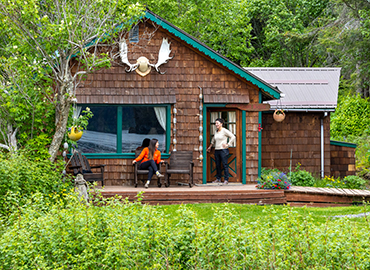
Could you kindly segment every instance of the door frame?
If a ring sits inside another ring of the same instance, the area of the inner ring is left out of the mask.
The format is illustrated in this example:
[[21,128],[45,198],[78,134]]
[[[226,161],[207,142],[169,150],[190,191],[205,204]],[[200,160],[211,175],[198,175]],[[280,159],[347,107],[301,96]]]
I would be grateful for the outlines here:
[[[207,152],[208,142],[206,139],[208,134],[207,133],[207,109],[211,108],[217,109],[215,108],[225,109],[226,104],[203,104],[203,139],[204,137],[203,144],[203,167],[202,184],[207,184],[208,167]],[[241,119],[241,131],[240,133],[241,139],[238,140],[241,145],[240,151],[241,167],[239,171],[241,174],[241,183],[246,185],[246,127],[246,110],[241,110],[237,108],[227,108],[230,109],[234,109],[240,111]]]

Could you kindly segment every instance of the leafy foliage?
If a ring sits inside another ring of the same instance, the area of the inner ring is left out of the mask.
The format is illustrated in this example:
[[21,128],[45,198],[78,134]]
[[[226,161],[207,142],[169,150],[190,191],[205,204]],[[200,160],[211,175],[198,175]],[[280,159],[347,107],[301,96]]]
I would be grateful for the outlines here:
[[[62,169],[58,168],[57,164],[53,164],[47,160],[34,160],[28,157],[21,152],[11,156],[0,154],[0,216],[8,216],[13,212],[27,203],[32,203],[29,201],[33,196],[34,194],[40,192],[42,196],[49,197],[52,195],[59,194],[64,190],[68,188],[69,179],[65,179],[66,183],[63,180]],[[49,202],[45,199],[45,203]]]
[[[143,10],[139,4],[127,4],[128,1],[100,0],[98,4],[92,0],[70,1],[49,0],[41,1],[22,1],[18,0],[12,1],[5,0],[0,2],[0,32],[6,34],[1,40],[3,49],[0,54],[1,59],[23,77],[28,77],[28,82],[32,81],[32,78],[41,79],[45,82],[43,86],[38,88],[41,98],[48,98],[53,106],[52,114],[56,116],[53,123],[53,136],[49,148],[50,160],[54,162],[66,130],[70,107],[75,99],[75,89],[86,75],[101,68],[110,66],[112,60],[107,49],[99,45],[107,44],[113,44],[119,33],[124,32],[142,16]],[[16,65],[6,59],[22,59],[30,69],[24,70],[21,65]],[[8,81],[14,89],[19,90],[16,84]],[[17,100],[12,100],[11,105],[17,108]],[[18,113],[18,117],[22,117],[22,113]],[[22,87],[23,92],[28,92],[26,90]],[[34,106],[36,101],[32,100]],[[10,72],[5,72],[7,76]],[[31,69],[35,65],[35,69]]]
[[343,180],[345,183],[347,188],[354,189],[365,189],[368,182],[362,178],[358,176],[354,175],[349,175],[351,176],[346,176]]
[[348,95],[340,99],[338,107],[335,113],[332,114],[331,119],[331,137],[335,139],[343,140],[343,138],[350,136],[362,136],[366,130],[370,128],[370,104],[369,99],[364,99],[360,97],[362,96],[358,95]]
[[290,175],[290,178],[292,185],[297,186],[314,186],[315,180],[311,173],[305,170],[300,168],[301,166],[302,165],[298,163],[296,166],[295,170],[292,171]]
[[105,206],[83,205],[74,194],[70,194],[65,202],[59,202],[52,206],[48,213],[38,212],[39,202],[19,210],[20,217],[15,223],[3,228],[0,235],[0,259],[2,263],[2,269],[31,269],[37,267],[45,269],[163,269],[271,269],[318,269],[324,267],[331,269],[366,269],[370,266],[368,259],[370,248],[368,238],[369,226],[359,226],[347,219],[328,220],[325,224],[316,224],[310,214],[300,214],[292,207],[277,208],[272,206],[262,208],[264,217],[251,222],[246,222],[227,204],[216,210],[211,220],[205,221],[198,217],[196,213],[187,206],[180,206],[176,216],[167,216],[161,208],[137,203],[122,202],[114,199],[104,201]]

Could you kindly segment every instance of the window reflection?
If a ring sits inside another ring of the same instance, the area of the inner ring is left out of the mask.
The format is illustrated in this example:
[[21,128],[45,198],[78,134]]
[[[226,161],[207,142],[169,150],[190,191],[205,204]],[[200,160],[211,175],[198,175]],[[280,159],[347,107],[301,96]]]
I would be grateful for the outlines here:
[[82,137],[78,142],[78,149],[84,153],[117,153],[117,136],[118,132],[117,128],[118,112],[118,108],[122,108],[122,153],[133,153],[137,147],[141,146],[142,142],[145,138],[158,139],[160,145],[159,149],[162,153],[166,151],[166,107],[159,107],[129,106],[122,107],[114,106],[88,106],[95,115],[89,120],[89,124]]

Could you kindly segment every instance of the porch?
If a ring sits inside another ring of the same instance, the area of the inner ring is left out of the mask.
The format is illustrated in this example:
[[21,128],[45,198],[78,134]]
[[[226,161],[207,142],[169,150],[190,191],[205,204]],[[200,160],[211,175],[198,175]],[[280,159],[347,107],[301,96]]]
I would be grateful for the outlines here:
[[253,204],[263,205],[268,204],[289,204],[293,206],[321,207],[344,206],[349,206],[362,203],[364,201],[370,201],[370,191],[364,190],[339,189],[333,188],[293,187],[289,190],[259,190],[253,185],[230,184],[226,186],[220,186],[215,184],[197,185],[191,188],[180,183],[166,188],[150,187],[146,189],[142,186],[135,188],[131,186],[107,186],[102,189],[102,195],[105,197],[111,197],[117,195],[124,198],[128,197],[130,201],[137,200],[136,196],[140,191],[144,191],[142,202],[154,205],[185,204],[208,203],[226,203]]

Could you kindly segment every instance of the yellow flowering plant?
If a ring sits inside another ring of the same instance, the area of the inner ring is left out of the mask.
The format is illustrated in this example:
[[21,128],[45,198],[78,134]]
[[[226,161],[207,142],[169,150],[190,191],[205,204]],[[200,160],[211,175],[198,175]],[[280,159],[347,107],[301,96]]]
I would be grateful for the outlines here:
[[72,127],[76,127],[77,130],[86,130],[90,119],[92,118],[94,114],[93,113],[88,106],[87,108],[86,106],[85,110],[82,110],[79,116],[75,116],[74,117],[73,112],[71,117],[69,117],[69,121],[68,130],[70,132],[72,128]]

